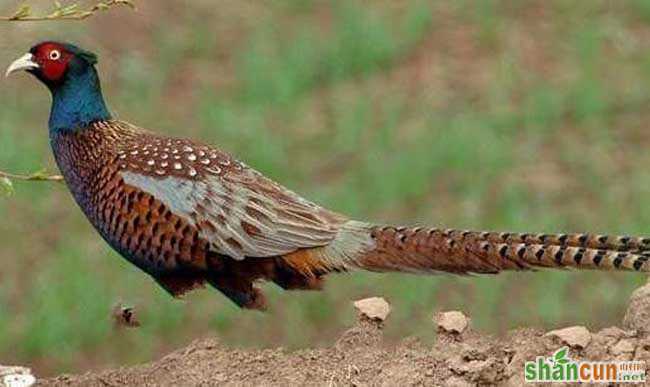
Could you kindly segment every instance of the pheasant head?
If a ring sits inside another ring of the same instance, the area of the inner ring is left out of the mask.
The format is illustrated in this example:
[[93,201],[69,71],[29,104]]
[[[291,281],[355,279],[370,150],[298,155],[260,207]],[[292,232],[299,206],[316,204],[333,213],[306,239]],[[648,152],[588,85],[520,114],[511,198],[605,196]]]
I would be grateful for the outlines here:
[[99,120],[110,119],[110,114],[107,109],[102,95],[100,83],[95,67],[97,60],[97,55],[70,44],[49,41],[40,43],[31,48],[29,52],[16,60],[7,69],[6,76],[19,71],[25,71],[32,74],[48,87],[52,94],[53,102],[49,122],[50,132],[74,130],[85,127],[90,123]]

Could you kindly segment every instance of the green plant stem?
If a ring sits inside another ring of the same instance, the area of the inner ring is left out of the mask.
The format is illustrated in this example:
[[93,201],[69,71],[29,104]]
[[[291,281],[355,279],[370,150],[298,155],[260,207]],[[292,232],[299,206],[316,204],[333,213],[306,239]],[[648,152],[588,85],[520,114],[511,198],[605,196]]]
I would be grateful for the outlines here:
[[50,181],[63,182],[63,177],[60,175],[49,175],[42,172],[37,172],[30,174],[26,175],[16,174],[0,171],[0,177],[2,177],[14,180],[33,181]]
[[11,22],[22,21],[40,21],[63,20],[83,20],[94,15],[96,12],[107,10],[112,7],[122,5],[130,7],[134,9],[135,7],[132,0],[105,0],[97,3],[87,10],[82,10],[75,4],[64,7],[57,5],[57,8],[49,14],[40,16],[35,16],[31,15],[31,7],[24,5],[11,16],[0,16],[0,21],[7,21]]

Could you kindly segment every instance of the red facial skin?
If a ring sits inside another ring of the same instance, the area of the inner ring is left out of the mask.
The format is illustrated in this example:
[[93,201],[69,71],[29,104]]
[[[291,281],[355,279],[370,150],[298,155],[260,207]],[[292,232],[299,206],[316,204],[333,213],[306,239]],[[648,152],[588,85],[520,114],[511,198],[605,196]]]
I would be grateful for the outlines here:
[[33,50],[34,60],[40,67],[40,71],[43,77],[48,80],[54,82],[60,81],[63,77],[67,69],[69,62],[72,58],[73,54],[69,53],[61,44],[47,42],[39,45]]

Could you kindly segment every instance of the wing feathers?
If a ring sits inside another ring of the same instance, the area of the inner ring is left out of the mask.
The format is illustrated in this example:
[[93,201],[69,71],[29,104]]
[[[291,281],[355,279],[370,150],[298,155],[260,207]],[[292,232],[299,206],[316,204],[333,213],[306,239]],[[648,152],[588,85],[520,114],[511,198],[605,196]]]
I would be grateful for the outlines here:
[[126,183],[151,194],[170,208],[177,215],[182,216],[199,229],[200,236],[209,242],[211,250],[237,259],[248,257],[266,257],[287,254],[302,248],[324,246],[334,239],[340,226],[344,220],[341,216],[329,212],[285,189],[249,168],[245,167],[220,175],[212,173],[193,179],[176,176],[156,177],[130,171],[122,171],[122,176]]

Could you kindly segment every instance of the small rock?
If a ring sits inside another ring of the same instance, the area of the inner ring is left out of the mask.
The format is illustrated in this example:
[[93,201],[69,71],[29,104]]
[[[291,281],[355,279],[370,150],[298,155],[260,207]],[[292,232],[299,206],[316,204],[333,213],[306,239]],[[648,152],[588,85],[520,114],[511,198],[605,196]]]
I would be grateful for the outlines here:
[[462,313],[458,311],[441,312],[434,317],[434,321],[438,327],[438,328],[450,333],[460,334],[464,332],[467,328],[469,324],[469,319]]
[[0,366],[0,386],[7,387],[27,387],[31,386],[36,382],[36,378],[32,374],[30,368],[11,366]]
[[452,377],[446,380],[444,384],[445,387],[470,387],[474,385],[470,383],[461,378],[456,376],[452,376]]
[[544,336],[557,337],[564,343],[568,345],[573,348],[586,348],[591,340],[591,335],[589,331],[583,326],[575,326],[549,332]]
[[0,365],[0,377],[13,374],[31,374],[31,370],[29,368],[14,366],[4,366]]
[[650,282],[645,285],[635,290],[632,295],[625,315],[623,321],[624,328],[644,333],[650,333]]
[[635,349],[636,345],[635,344],[635,340],[631,339],[622,339],[616,344],[610,348],[610,352],[614,355],[618,355],[628,353],[633,353]]
[[372,320],[384,322],[385,321],[391,310],[390,306],[384,298],[378,297],[372,297],[370,298],[363,299],[354,302],[354,306],[358,311],[361,315]]
[[638,341],[638,345],[634,353],[634,360],[638,360],[647,362],[645,363],[650,365],[650,339],[645,338]]
[[462,359],[455,363],[452,361],[450,368],[453,372],[459,375],[463,375],[465,378],[474,383],[474,385],[495,385],[499,374],[504,370],[505,366],[493,358],[489,358],[485,360],[478,360],[466,361]]
[[609,327],[601,330],[598,334],[603,336],[612,338],[619,339],[627,335],[627,332],[617,327]]

